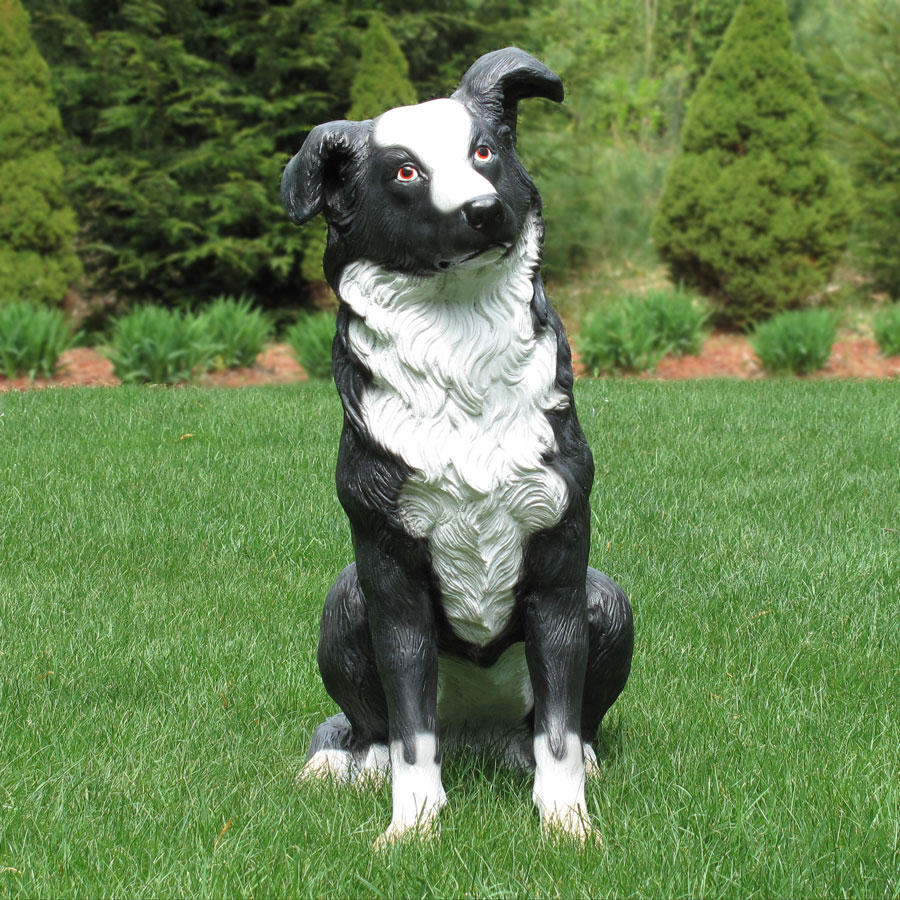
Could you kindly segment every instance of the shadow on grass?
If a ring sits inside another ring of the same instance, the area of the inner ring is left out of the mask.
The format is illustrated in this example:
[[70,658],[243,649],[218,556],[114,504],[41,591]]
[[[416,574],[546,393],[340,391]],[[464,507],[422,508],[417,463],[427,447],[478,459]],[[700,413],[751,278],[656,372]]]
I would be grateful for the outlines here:
[[598,760],[601,764],[614,762],[621,754],[623,749],[625,729],[620,718],[616,717],[612,722],[602,724],[599,730],[596,745]]

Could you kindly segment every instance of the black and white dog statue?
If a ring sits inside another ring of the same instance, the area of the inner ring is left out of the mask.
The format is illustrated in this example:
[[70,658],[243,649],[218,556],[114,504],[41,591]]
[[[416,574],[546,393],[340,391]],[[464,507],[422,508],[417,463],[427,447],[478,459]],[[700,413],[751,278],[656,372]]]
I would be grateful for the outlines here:
[[583,839],[591,832],[583,783],[597,763],[593,745],[601,719],[624,687],[631,665],[633,631],[630,604],[617,584],[588,565],[592,457],[575,413],[570,350],[560,320],[546,298],[539,270],[543,236],[540,195],[515,154],[517,103],[527,97],[563,100],[563,84],[553,72],[523,51],[508,47],[477,59],[452,97],[390,110],[373,120],[332,122],[316,127],[284,171],[281,198],[297,225],[323,211],[329,227],[324,273],[340,299],[332,368],[345,413],[336,473],[339,499],[349,518],[356,561],[339,575],[325,602],[318,659],[325,688],[344,712],[326,720],[314,735],[303,775],[353,779],[391,774],[394,815],[380,842],[433,828],[446,798],[441,778],[441,744],[476,743],[535,769],[533,797],[546,830]]

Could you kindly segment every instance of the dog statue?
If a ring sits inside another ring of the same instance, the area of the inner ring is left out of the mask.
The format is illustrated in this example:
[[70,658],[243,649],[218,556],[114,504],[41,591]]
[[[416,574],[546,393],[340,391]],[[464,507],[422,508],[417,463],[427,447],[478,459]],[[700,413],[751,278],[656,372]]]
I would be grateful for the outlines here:
[[393,813],[380,843],[432,830],[446,798],[441,778],[441,744],[476,744],[534,769],[533,797],[546,831],[585,839],[591,831],[585,802],[584,775],[597,767],[593,745],[601,719],[625,686],[634,645],[631,608],[620,586],[588,565],[593,459],[575,413],[570,349],[560,320],[545,295],[539,270],[543,237],[540,196],[515,152],[517,103],[531,96],[563,101],[563,84],[551,70],[520,49],[508,48],[478,58],[451,97],[390,110],[370,121],[333,121],[314,128],[283,174],[282,199],[293,222],[300,225],[323,211],[329,227],[323,269],[340,300],[332,368],[345,413],[337,465],[337,493],[350,522],[356,562],[341,572],[326,598],[317,658],[325,688],[342,710],[316,730],[302,775],[354,779],[391,775]]

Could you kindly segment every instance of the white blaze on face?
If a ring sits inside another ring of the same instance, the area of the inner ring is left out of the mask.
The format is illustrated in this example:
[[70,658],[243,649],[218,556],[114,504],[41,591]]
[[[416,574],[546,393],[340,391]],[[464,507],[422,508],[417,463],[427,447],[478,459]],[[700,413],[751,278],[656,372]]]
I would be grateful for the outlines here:
[[416,105],[396,108],[388,111],[375,120],[374,137],[375,144],[382,148],[397,147],[407,149],[425,170],[423,174],[429,179],[432,203],[440,211],[446,213],[454,212],[471,199],[497,193],[494,186],[474,168],[472,157],[472,120],[464,106],[455,100],[439,99]]

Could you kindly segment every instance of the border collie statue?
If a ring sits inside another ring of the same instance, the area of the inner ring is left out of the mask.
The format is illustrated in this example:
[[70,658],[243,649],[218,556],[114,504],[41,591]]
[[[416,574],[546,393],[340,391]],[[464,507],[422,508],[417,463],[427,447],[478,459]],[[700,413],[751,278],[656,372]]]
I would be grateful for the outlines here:
[[584,839],[592,832],[585,802],[585,777],[598,765],[593,747],[600,721],[623,688],[630,669],[634,633],[630,605],[617,583],[588,565],[592,457],[575,412],[570,350],[560,320],[545,295],[539,270],[543,235],[540,195],[515,154],[517,102],[528,97],[563,100],[563,84],[553,72],[522,50],[508,47],[477,59],[452,97],[390,110],[370,121],[335,121],[316,127],[283,172],[282,199],[293,222],[303,224],[322,211],[329,227],[323,268],[340,301],[332,368],[345,413],[337,465],[337,493],[350,522],[356,562],[340,573],[325,602],[317,660],[325,687],[342,711],[316,729],[302,775],[354,780],[391,774],[392,821],[378,843],[434,829],[446,798],[441,778],[441,745],[477,746],[534,769],[533,797],[546,832]]

